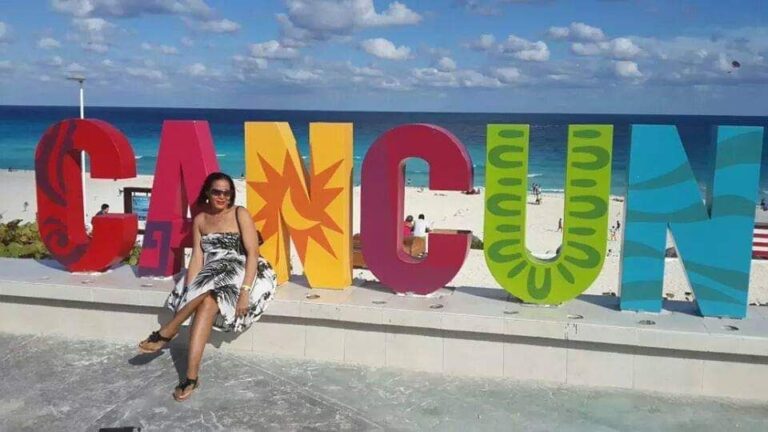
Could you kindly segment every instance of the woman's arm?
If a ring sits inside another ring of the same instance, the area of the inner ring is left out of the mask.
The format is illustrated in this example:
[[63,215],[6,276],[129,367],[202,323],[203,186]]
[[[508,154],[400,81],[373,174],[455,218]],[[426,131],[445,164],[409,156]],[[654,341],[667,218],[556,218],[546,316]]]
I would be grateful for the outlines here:
[[241,234],[246,253],[245,274],[243,284],[251,287],[257,275],[257,271],[259,252],[259,245],[257,232],[250,215],[245,207],[238,207],[236,210],[240,225]]
[[201,246],[201,232],[200,228],[201,222],[201,216],[198,216],[193,219],[192,234],[193,238],[192,253],[185,279],[185,286],[188,286],[195,278],[203,266],[203,252]]

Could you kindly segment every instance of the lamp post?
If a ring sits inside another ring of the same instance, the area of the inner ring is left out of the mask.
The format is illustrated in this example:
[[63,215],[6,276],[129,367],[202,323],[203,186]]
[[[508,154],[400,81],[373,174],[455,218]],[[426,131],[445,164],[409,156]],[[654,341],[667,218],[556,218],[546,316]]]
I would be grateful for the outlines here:
[[[83,197],[83,205],[85,222],[87,225],[87,205],[86,182],[86,173],[85,152],[81,150],[81,170]],[[84,119],[84,85],[85,77],[81,76],[69,76],[66,80],[77,81],[79,84],[79,97],[80,119]]]

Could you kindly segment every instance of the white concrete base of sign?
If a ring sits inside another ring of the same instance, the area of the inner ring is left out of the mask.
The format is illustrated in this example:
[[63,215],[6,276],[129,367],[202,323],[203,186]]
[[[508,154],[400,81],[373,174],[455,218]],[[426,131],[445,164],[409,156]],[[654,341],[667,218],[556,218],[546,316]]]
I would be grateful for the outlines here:
[[[666,302],[667,311],[660,314],[619,312],[617,297],[583,296],[560,307],[538,307],[513,302],[504,290],[466,287],[446,288],[430,297],[399,296],[376,284],[362,282],[344,290],[309,289],[300,277],[280,287],[265,316],[249,330],[239,335],[214,332],[210,343],[218,349],[261,354],[452,374],[499,377],[570,385],[612,387],[681,394],[726,397],[768,401],[768,307],[750,307],[747,320],[700,318],[691,303]],[[171,315],[162,307],[173,281],[138,278],[130,267],[124,266],[100,275],[67,274],[55,263],[24,260],[0,259],[0,332],[23,334],[45,334],[118,341],[139,342]],[[186,330],[173,343],[186,342]]]

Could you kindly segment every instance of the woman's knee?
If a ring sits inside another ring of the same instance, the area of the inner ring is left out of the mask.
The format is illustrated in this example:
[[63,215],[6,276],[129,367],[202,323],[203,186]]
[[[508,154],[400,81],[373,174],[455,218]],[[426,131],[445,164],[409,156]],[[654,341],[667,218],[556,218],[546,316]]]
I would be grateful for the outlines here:
[[198,308],[199,311],[203,312],[214,313],[218,311],[218,304],[215,295],[212,293],[208,293]]

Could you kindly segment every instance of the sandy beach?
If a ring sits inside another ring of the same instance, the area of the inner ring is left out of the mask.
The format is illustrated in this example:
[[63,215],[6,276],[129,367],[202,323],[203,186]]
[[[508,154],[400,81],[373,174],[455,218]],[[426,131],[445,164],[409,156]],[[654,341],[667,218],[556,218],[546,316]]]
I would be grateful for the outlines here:
[[[437,192],[422,188],[407,188],[405,195],[405,213],[414,215],[425,214],[431,228],[452,229],[469,229],[478,237],[483,238],[483,189],[478,195],[465,195],[458,192]],[[535,254],[553,254],[561,241],[561,233],[557,231],[557,222],[562,216],[564,204],[563,194],[544,194],[542,205],[528,205],[526,246]],[[0,175],[0,221],[5,222],[15,219],[34,222],[36,209],[34,173],[30,171],[2,171]],[[152,176],[139,176],[132,180],[87,180],[86,187],[88,216],[95,215],[102,203],[109,204],[113,212],[123,212],[123,200],[121,189],[125,187],[152,187]],[[467,286],[493,288],[500,288],[487,268],[482,250],[472,250],[461,270],[448,286]],[[598,278],[585,293],[590,294],[618,294],[620,262],[621,234],[614,240],[610,240],[608,247],[611,251]],[[666,260],[664,293],[668,298],[676,300],[692,299],[693,295],[679,259],[671,258]],[[749,303],[768,304],[768,260],[753,260],[750,281]],[[360,186],[355,186],[353,193],[353,232],[357,234],[360,230]],[[610,225],[623,220],[623,199],[614,196],[610,204]],[[245,205],[245,182],[237,179],[236,183],[238,204]],[[366,280],[374,280],[372,273],[366,270],[354,270],[354,278]],[[299,260],[293,253],[294,273],[301,273],[302,269]]]

